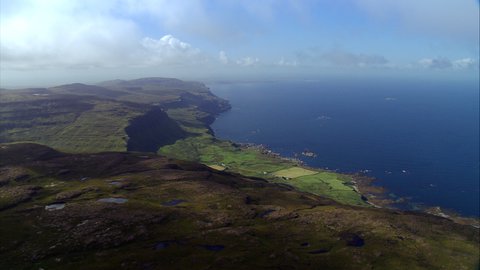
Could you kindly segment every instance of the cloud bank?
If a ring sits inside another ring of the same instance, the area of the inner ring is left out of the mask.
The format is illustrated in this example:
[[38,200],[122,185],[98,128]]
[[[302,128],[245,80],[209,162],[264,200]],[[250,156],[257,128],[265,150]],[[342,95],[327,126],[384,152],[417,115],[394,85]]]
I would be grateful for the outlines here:
[[333,50],[322,54],[321,58],[325,60],[325,61],[334,65],[347,66],[356,66],[360,67],[375,66],[381,66],[387,64],[388,60],[384,56],[378,55],[356,54],[340,50]]
[[452,61],[446,58],[423,58],[418,61],[418,63],[421,67],[429,69],[451,69],[451,68],[459,70],[466,69],[474,69],[476,65],[476,61],[474,59],[470,58],[466,58],[454,60]]
[[356,5],[384,23],[390,20],[394,20],[402,26],[404,26],[406,31],[420,32],[424,35],[437,36],[448,39],[454,39],[455,41],[475,43],[478,45],[479,35],[479,1],[471,0],[440,1],[436,0],[369,0],[354,0]]

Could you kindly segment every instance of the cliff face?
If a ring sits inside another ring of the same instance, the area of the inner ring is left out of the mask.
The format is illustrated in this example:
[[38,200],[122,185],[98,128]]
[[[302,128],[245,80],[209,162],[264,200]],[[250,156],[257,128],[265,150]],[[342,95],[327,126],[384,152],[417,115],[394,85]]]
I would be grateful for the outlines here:
[[180,128],[178,124],[167,116],[167,114],[159,107],[155,107],[146,113],[131,120],[130,125],[124,129],[128,136],[127,147],[127,151],[150,152],[155,153],[161,146],[173,144],[176,140],[186,138],[188,134]]

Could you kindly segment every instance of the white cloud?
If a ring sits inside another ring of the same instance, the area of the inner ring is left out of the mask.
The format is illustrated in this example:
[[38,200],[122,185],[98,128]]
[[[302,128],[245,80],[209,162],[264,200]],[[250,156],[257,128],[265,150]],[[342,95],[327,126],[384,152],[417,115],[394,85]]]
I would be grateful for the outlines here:
[[187,43],[179,40],[169,34],[157,40],[149,37],[142,38],[142,34],[136,22],[125,17],[112,15],[111,10],[116,2],[107,0],[93,2],[88,0],[84,2],[76,1],[49,1],[47,5],[42,1],[24,1],[19,4],[10,6],[2,1],[2,9],[15,11],[8,13],[2,10],[0,29],[0,48],[1,56],[0,63],[2,69],[74,68],[107,68],[169,64],[183,64],[201,60],[202,56],[199,50]]
[[258,59],[260,58],[255,58],[248,56],[250,57],[245,57],[236,61],[237,64],[243,66],[252,66],[258,64],[260,60]]
[[296,55],[298,60],[301,64],[322,65],[336,66],[353,67],[372,67],[385,66],[388,64],[388,60],[384,56],[375,54],[352,53],[341,48],[336,48],[326,51],[316,47],[298,51]]
[[476,62],[474,59],[470,58],[462,58],[464,59],[459,59],[452,62],[454,68],[457,69],[470,69],[475,67]]
[[204,61],[206,59],[199,49],[193,47],[188,43],[179,40],[171,35],[166,35],[157,40],[147,37],[142,39],[141,44],[145,50],[146,53],[141,61],[147,65],[170,64],[192,64]]
[[[9,1],[1,0],[0,15],[0,65],[1,69],[76,68],[102,68],[195,63],[205,61],[205,55],[189,44],[169,35],[157,39],[146,37],[138,22],[131,16],[125,16],[134,12],[135,8],[140,2],[127,0],[107,0],[97,1],[93,0],[71,1],[52,0],[46,1],[23,0]],[[158,10],[171,6],[173,1],[157,1],[143,0],[147,7],[154,7]],[[173,16],[168,15],[166,21],[173,20]],[[181,7],[180,3],[176,5],[177,9]],[[151,12],[147,14],[156,14]]]
[[219,57],[219,61],[223,64],[227,64],[229,63],[229,59],[227,55],[224,51],[220,51],[219,54],[218,59]]
[[322,55],[322,59],[334,65],[345,66],[355,66],[360,67],[375,66],[379,66],[384,65],[389,62],[385,57],[378,55],[356,54],[344,51],[339,49],[336,49],[331,51],[327,52]]
[[287,66],[296,67],[297,65],[297,61],[293,60],[294,61],[288,61],[284,59],[286,58],[282,57],[281,58],[277,63],[278,66]]
[[417,67],[419,66],[423,68],[430,69],[455,69],[460,70],[471,69],[475,67],[477,62],[472,58],[465,58],[454,60],[452,61],[447,58],[441,57],[437,58],[426,58],[420,59],[417,63]]
[[479,5],[478,0],[453,0],[449,1],[427,0],[352,0],[358,6],[373,16],[383,21],[398,20],[400,26],[414,32],[420,32],[424,34],[438,36],[458,42],[466,41],[478,44],[479,34]]
[[425,68],[434,69],[442,69],[451,68],[452,66],[452,64],[450,60],[446,58],[423,58],[418,61],[418,63],[421,67]]
[[[231,6],[230,1],[214,1],[212,2],[201,0],[118,0],[118,6],[126,13],[130,15],[146,17],[153,23],[169,32],[177,33],[180,32],[193,36],[209,40],[210,42],[221,43],[235,42],[242,38],[245,33],[246,23],[239,23],[235,18],[222,16],[218,14],[218,9],[233,11],[228,9]],[[249,30],[254,31],[254,27],[250,25]],[[244,6],[244,3],[239,6]]]
[[[85,9],[75,2],[59,1],[49,1],[47,6],[44,2],[28,1],[14,13],[2,13],[0,17],[0,47],[2,68],[28,68],[58,66],[107,66],[116,65],[121,62],[127,62],[131,60],[129,56],[135,57],[128,53],[137,42],[139,37],[139,32],[135,24],[131,20],[115,18],[96,10]],[[2,8],[9,9],[8,5],[2,2]]]

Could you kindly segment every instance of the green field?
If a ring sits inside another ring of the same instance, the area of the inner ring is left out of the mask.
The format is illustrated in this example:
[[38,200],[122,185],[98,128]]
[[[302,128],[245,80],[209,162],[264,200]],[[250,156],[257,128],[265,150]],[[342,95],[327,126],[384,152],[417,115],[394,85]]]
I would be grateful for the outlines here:
[[127,135],[124,131],[131,119],[144,113],[143,110],[115,101],[100,100],[92,98],[61,98],[63,99],[40,100],[29,102],[3,103],[0,112],[0,126],[8,127],[0,131],[0,138],[4,141],[29,141],[44,144],[63,151],[74,152],[121,151],[126,151],[126,145]]
[[341,203],[356,205],[369,206],[361,199],[361,195],[354,190],[351,184],[351,180],[350,176],[335,173],[303,168],[296,163],[269,155],[263,154],[260,149],[252,147],[250,148],[240,147],[231,142],[219,140],[207,134],[204,134],[199,136],[191,137],[182,140],[178,140],[175,144],[162,147],[158,153],[167,156],[179,159],[199,162],[209,166],[219,166],[229,172],[239,173],[243,175],[263,178],[273,182],[287,184],[292,186],[302,191],[308,192],[330,198]]
[[222,166],[218,165],[206,165],[209,167],[216,170],[220,171],[224,171],[226,168]]
[[[349,176],[330,172],[321,172],[317,174],[301,176],[290,180],[289,183],[301,191],[310,192],[315,194],[319,194],[343,203],[355,205],[362,205],[366,204],[361,199],[360,195],[356,193],[352,186],[349,184],[351,180]],[[352,192],[358,195],[353,197]]]
[[273,175],[277,177],[292,178],[296,178],[302,176],[317,174],[318,172],[299,167],[292,167],[292,168],[281,170],[273,173]]

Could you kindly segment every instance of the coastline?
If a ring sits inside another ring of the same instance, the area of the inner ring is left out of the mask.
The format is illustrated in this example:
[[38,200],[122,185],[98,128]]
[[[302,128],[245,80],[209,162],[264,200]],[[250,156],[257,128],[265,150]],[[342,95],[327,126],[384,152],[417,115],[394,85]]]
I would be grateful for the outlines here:
[[[318,168],[309,166],[303,161],[296,157],[286,157],[269,149],[267,145],[261,144],[236,142],[226,139],[233,144],[241,148],[248,149],[257,149],[264,155],[282,161],[294,162],[298,167],[312,170],[333,173],[352,177],[351,185],[354,191],[359,194],[364,202],[372,207],[377,208],[388,209],[402,211],[422,213],[432,215],[450,220],[458,224],[471,226],[476,228],[480,228],[480,217],[473,217],[463,216],[453,211],[443,209],[438,206],[425,205],[411,202],[406,198],[400,197],[393,198],[388,195],[388,191],[385,187],[374,185],[374,183],[382,180],[367,175],[361,171],[353,173],[347,173],[335,170],[335,171],[323,168]],[[229,105],[225,110],[216,114],[211,122],[207,125],[213,137],[218,140],[225,140],[216,137],[215,133],[211,126],[218,115],[231,109]],[[295,188],[295,186],[289,185]]]
[[[443,209],[438,206],[432,206],[415,204],[416,209],[411,209],[410,203],[407,198],[397,197],[395,200],[388,196],[388,192],[389,190],[384,187],[374,185],[374,182],[382,181],[379,179],[365,175],[362,171],[351,174],[308,166],[302,160],[295,158],[284,157],[267,148],[267,146],[262,144],[258,145],[251,143],[239,143],[233,142],[240,145],[248,145],[248,147],[255,147],[263,150],[263,154],[282,160],[298,162],[298,166],[302,168],[333,173],[350,176],[353,178],[352,183],[352,187],[362,198],[364,202],[375,208],[379,208],[395,210],[416,212],[421,213],[428,214],[447,219],[459,224],[473,226],[471,227],[480,228],[480,218],[463,216],[453,211]],[[406,207],[398,207],[403,204]]]

